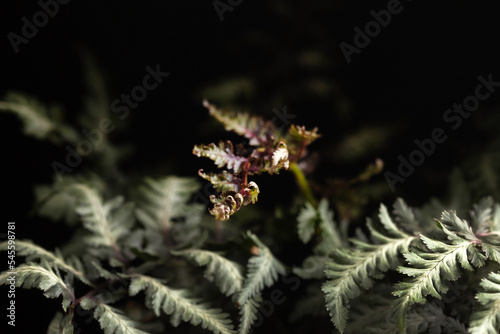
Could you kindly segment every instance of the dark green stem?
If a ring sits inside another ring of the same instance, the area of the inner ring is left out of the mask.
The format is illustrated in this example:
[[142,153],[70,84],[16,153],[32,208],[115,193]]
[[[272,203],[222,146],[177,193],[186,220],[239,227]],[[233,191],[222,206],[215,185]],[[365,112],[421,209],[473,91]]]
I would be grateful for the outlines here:
[[296,181],[299,187],[307,200],[308,201],[315,207],[317,207],[317,202],[313,195],[312,194],[309,184],[303,172],[300,168],[296,162],[291,162],[289,168],[293,173],[295,175]]

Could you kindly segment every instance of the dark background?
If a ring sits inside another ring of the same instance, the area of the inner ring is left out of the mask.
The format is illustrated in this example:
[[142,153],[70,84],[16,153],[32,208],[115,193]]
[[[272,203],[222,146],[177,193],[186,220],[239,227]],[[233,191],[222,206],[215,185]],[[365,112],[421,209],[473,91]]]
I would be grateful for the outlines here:
[[[48,103],[60,103],[71,120],[82,109],[83,73],[78,47],[83,47],[93,54],[103,71],[111,101],[141,83],[147,65],[170,72],[170,76],[133,111],[124,123],[124,129],[110,135],[115,142],[133,145],[134,153],[122,166],[124,173],[195,175],[201,164],[191,153],[193,145],[230,137],[211,121],[202,105],[203,89],[232,78],[244,78],[253,83],[252,93],[234,98],[231,103],[271,119],[273,107],[281,111],[284,106],[297,117],[292,121],[310,127],[318,126],[324,137],[310,150],[319,152],[321,157],[318,179],[326,177],[353,177],[377,157],[383,158],[387,170],[396,171],[398,154],[407,156],[415,147],[412,140],[427,138],[435,127],[445,127],[442,117],[445,110],[474,92],[478,76],[491,74],[500,81],[500,23],[494,2],[450,1],[438,2],[402,1],[403,12],[393,16],[391,21],[348,65],[339,48],[339,42],[353,43],[355,25],[362,28],[372,18],[369,11],[386,9],[388,1],[256,1],[244,0],[220,21],[211,1],[72,1],[59,7],[59,13],[15,54],[6,36],[10,32],[20,33],[23,15],[30,19],[40,8],[36,1],[2,2],[0,18],[0,96],[11,90],[29,93]],[[30,239],[52,249],[67,237],[67,228],[58,224],[40,224],[40,220],[27,216],[33,201],[32,186],[51,182],[53,175],[51,162],[64,160],[65,150],[23,135],[20,122],[12,114],[0,113],[0,143],[2,162],[2,220],[16,222],[18,239]],[[405,196],[418,203],[443,192],[447,174],[472,151],[485,147],[489,138],[474,126],[485,115],[493,115],[500,100],[500,93],[496,92],[456,131],[446,131],[450,138],[404,183],[398,185],[395,193],[387,192],[383,199],[391,203],[396,196]],[[342,159],[340,144],[344,138],[369,125],[388,126],[396,135],[387,137],[382,146],[356,159]],[[52,317],[52,309],[38,309],[34,305],[45,301],[40,292],[19,292],[16,333],[33,333],[27,328],[45,328]],[[311,50],[319,57],[307,62]],[[261,196],[259,204],[266,205],[266,198]],[[273,194],[268,196],[267,203],[272,205]],[[2,289],[1,299],[6,299],[6,290]]]

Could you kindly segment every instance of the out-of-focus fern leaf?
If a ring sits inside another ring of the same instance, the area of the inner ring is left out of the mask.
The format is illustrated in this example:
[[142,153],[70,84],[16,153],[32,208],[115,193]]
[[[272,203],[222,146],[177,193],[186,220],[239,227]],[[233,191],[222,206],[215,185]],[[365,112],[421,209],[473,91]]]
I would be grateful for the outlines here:
[[408,312],[405,331],[406,334],[432,333],[455,334],[466,334],[467,332],[463,323],[452,317],[448,316],[443,312],[443,308],[433,303],[428,303]]
[[420,224],[416,218],[412,209],[406,203],[403,199],[399,198],[394,202],[393,214],[398,225],[404,228],[408,231],[415,231]]
[[294,322],[306,316],[320,317],[321,316],[327,316],[327,314],[324,302],[324,295],[321,290],[320,282],[315,282],[314,284],[310,284],[306,289],[305,295],[298,299],[289,317],[290,321]]
[[293,272],[297,275],[303,279],[323,279],[325,274],[324,275],[324,270],[327,262],[330,260],[328,256],[320,255],[313,255],[304,259],[301,267],[297,267],[293,268]]
[[240,265],[227,259],[219,254],[206,250],[202,250],[188,249],[190,250],[176,251],[172,251],[172,254],[185,257],[186,258],[200,266],[207,266],[204,275],[209,281],[213,281],[219,288],[222,293],[228,296],[230,296],[240,291],[242,287],[243,279],[242,273],[243,269]]
[[229,141],[220,141],[218,145],[212,143],[208,145],[196,145],[193,149],[193,154],[199,157],[205,157],[210,159],[214,161],[215,165],[220,168],[226,165],[228,169],[232,169],[236,173],[240,173],[248,159],[241,156],[235,155],[232,143]]
[[[446,315],[441,307],[433,303],[428,303],[415,308],[408,312],[404,333],[407,334],[433,333],[440,334],[467,334],[464,324],[456,319]],[[374,307],[366,304],[363,307],[366,316],[356,317],[355,321],[351,322],[346,329],[346,333],[351,333],[355,334],[361,332],[372,334],[398,334],[402,333],[396,324],[390,321],[391,310],[389,305],[383,305]],[[365,326],[368,322],[371,326]]]
[[490,197],[485,197],[479,201],[479,203],[473,205],[473,209],[470,213],[472,218],[471,225],[477,233],[485,233],[491,231],[492,219],[492,215],[493,211],[492,209],[493,203],[493,199]]
[[75,298],[70,275],[66,281],[62,278],[57,268],[52,268],[47,261],[43,260],[42,259],[41,264],[31,263],[23,264],[16,268],[15,269],[15,274],[12,274],[8,271],[3,272],[0,276],[0,285],[9,284],[14,278],[16,287],[21,287],[29,289],[34,287],[44,291],[44,295],[48,298],[57,298],[62,295],[63,299],[62,306],[65,312],[70,303],[75,300]]
[[159,232],[163,232],[170,229],[173,223],[173,219],[186,215],[193,208],[187,204],[190,198],[199,187],[199,185],[193,178],[169,177],[156,180],[149,178],[145,179],[145,184],[139,190],[140,196],[136,210],[136,214],[140,222],[145,226]]
[[76,209],[82,219],[84,227],[93,233],[91,236],[87,237],[86,242],[94,246],[100,246],[109,247],[114,250],[120,261],[124,261],[122,253],[118,245],[120,240],[128,235],[133,222],[133,207],[131,203],[123,205],[123,197],[119,196],[107,202],[103,202],[95,190],[84,184],[74,184],[69,187],[67,191],[74,191],[78,197],[78,204]]
[[[72,265],[64,260],[63,256],[58,252],[55,254],[39,246],[34,244],[30,241],[16,240],[16,254],[19,256],[26,256],[25,262],[30,262],[36,259],[44,260],[52,266],[66,271],[67,272],[72,274],[87,285],[92,285],[85,276],[82,263],[78,258],[74,257],[71,258]],[[6,251],[8,248],[8,241],[0,243],[0,251]]]
[[346,231],[343,231],[338,227],[333,218],[333,212],[329,210],[328,200],[324,199],[319,204],[317,209],[310,204],[306,204],[307,209],[303,209],[304,217],[310,220],[309,224],[317,224],[321,233],[320,234],[320,241],[314,248],[314,255],[306,257],[303,261],[302,266],[293,268],[294,273],[304,279],[324,279],[324,269],[326,264],[329,260],[328,256],[336,251],[339,247],[346,246],[347,242]]
[[178,326],[181,321],[190,322],[193,326],[201,325],[202,328],[207,329],[217,334],[230,334],[234,333],[232,324],[227,314],[223,313],[220,309],[211,309],[205,304],[200,303],[197,299],[191,298],[189,292],[185,290],[175,290],[168,287],[159,280],[145,275],[133,275],[129,290],[129,295],[134,296],[142,290],[145,290],[146,300],[146,306],[154,311],[158,317],[162,311],[171,316],[170,320],[173,326]]
[[483,278],[480,285],[484,291],[477,293],[476,298],[481,305],[471,316],[469,332],[471,334],[497,334],[500,327],[500,272],[491,272],[487,277]]
[[[109,116],[110,106],[111,102],[109,98],[107,88],[102,73],[94,57],[86,50],[81,48],[79,49],[85,71],[83,71],[84,77],[84,84],[86,89],[86,93],[84,97],[85,112],[81,113],[80,120],[82,127],[90,129],[99,128],[101,121]],[[102,146],[107,138],[103,138]]]
[[72,320],[73,314],[69,313],[68,314],[64,314],[58,311],[50,323],[46,334],[72,334],[74,333],[74,329],[72,324]]
[[107,270],[107,269],[103,268],[101,264],[98,259],[90,256],[89,256],[84,259],[86,260],[88,264],[94,272],[92,273],[97,279],[97,277],[101,277],[110,280],[116,280],[118,277],[118,275]]
[[69,225],[75,225],[78,221],[78,214],[74,209],[76,206],[77,200],[76,196],[70,196],[66,193],[62,191],[54,191],[53,187],[45,186],[37,186],[35,189],[35,195],[38,203],[37,208],[37,212],[40,216],[49,218],[54,221],[63,221]]
[[[55,107],[47,107],[37,99],[15,92],[10,92],[5,96],[4,101],[0,101],[0,111],[11,112],[17,115],[23,123],[24,127],[23,131],[27,135],[32,136],[38,139],[48,139],[58,143],[62,139],[75,144],[79,138],[77,133],[70,127],[61,123],[59,119],[60,115],[60,110]],[[62,138],[54,136],[56,134]]]
[[[285,140],[288,145],[288,150],[290,151],[290,155],[294,158],[291,160],[298,161],[305,153],[303,149],[321,136],[318,132],[318,128],[314,128],[313,130],[306,130],[304,126],[297,126],[292,124],[289,129],[288,133],[285,137]],[[301,157],[296,155],[301,154]]]
[[275,258],[267,246],[266,246],[259,240],[257,236],[249,231],[247,231],[247,235],[254,243],[258,248],[258,254],[251,258],[248,263],[248,273],[244,283],[244,285],[238,297],[238,303],[242,306],[248,302],[248,300],[252,298],[259,293],[266,287],[270,287],[277,279],[279,274],[285,274],[286,271],[284,266]]
[[226,104],[239,99],[243,96],[247,97],[249,100],[255,93],[255,86],[254,79],[246,76],[237,76],[223,79],[209,84],[209,85],[202,87],[200,93],[198,94],[201,98],[205,97],[210,100],[214,100],[222,102]]
[[495,204],[494,207],[493,215],[490,230],[490,232],[494,232],[498,234],[500,234],[500,206],[499,204]]
[[329,208],[328,200],[324,199],[320,201],[317,209],[319,221],[319,227],[321,231],[321,239],[320,243],[316,247],[315,253],[326,254],[330,254],[333,250],[346,245],[346,240],[342,240],[340,232],[334,220],[333,213]]
[[298,233],[299,237],[303,243],[308,243],[313,235],[318,217],[317,211],[315,207],[310,203],[306,202],[304,207],[301,209],[297,218],[298,223],[297,225]]
[[348,317],[349,300],[356,298],[361,294],[362,290],[371,288],[373,284],[373,278],[379,278],[384,276],[380,273],[390,269],[394,269],[400,264],[399,255],[408,251],[410,244],[418,239],[399,230],[389,216],[385,206],[381,204],[379,218],[389,237],[376,230],[369,219],[367,225],[376,244],[371,244],[356,240],[351,240],[356,248],[352,250],[348,249],[338,249],[333,254],[333,260],[327,263],[325,272],[328,280],[323,286],[323,290],[326,296],[326,305],[334,324],[341,333],[345,329]]
[[500,153],[496,149],[491,152],[481,152],[467,161],[464,167],[464,171],[467,172],[468,179],[470,179],[471,188],[477,191],[480,196],[492,196],[497,199],[499,198],[500,194],[499,180],[500,162]]
[[446,200],[440,200],[436,198],[431,198],[429,202],[424,205],[420,208],[413,211],[421,227],[418,231],[426,235],[431,236],[430,234],[436,231],[434,222],[436,217],[439,217],[444,209],[454,208],[459,216],[463,216],[467,214],[467,208],[469,208],[471,204],[470,191],[467,185],[462,172],[460,169],[454,169],[449,178],[449,182],[450,186],[447,192]]
[[46,217],[54,221],[62,221],[69,225],[75,225],[79,220],[79,216],[75,209],[78,202],[78,197],[76,193],[68,192],[68,189],[75,184],[85,184],[98,192],[102,192],[107,188],[101,178],[94,174],[85,174],[83,175],[67,175],[60,179],[56,179],[53,185],[49,186],[43,185],[35,186],[36,205],[34,211],[41,216]]
[[81,299],[80,305],[83,309],[88,310],[94,309],[94,318],[97,319],[105,334],[148,334],[148,333],[138,329],[137,330],[138,324],[125,316],[121,310],[85,297]]

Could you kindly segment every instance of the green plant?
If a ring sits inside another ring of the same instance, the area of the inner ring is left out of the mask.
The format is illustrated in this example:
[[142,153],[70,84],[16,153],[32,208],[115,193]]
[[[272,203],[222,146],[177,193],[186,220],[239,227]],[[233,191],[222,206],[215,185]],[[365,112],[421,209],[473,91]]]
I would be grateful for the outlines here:
[[[42,290],[46,298],[62,298],[62,311],[55,314],[47,333],[82,333],[81,318],[87,315],[96,319],[105,334],[168,332],[183,322],[217,333],[249,333],[260,330],[263,310],[270,305],[268,288],[272,287],[271,300],[284,301],[278,277],[292,278],[306,287],[295,293],[287,307],[290,322],[307,323],[314,317],[321,319],[331,318],[332,324],[323,331],[385,333],[497,333],[500,323],[500,206],[490,197],[485,197],[472,207],[467,221],[468,199],[472,191],[457,172],[452,180],[452,198],[447,202],[434,200],[421,208],[411,208],[401,199],[396,200],[391,214],[384,204],[379,207],[378,222],[369,218],[366,224],[356,224],[367,198],[357,187],[379,173],[383,166],[380,159],[350,180],[330,180],[319,185],[306,176],[305,170],[313,170],[306,148],[319,137],[318,130],[292,124],[287,131],[260,117],[222,110],[204,100],[208,112],[228,130],[244,137],[245,141],[236,145],[230,141],[194,146],[193,154],[211,159],[223,172],[209,174],[200,169],[198,175],[210,182],[216,192],[209,199],[213,206],[206,215],[206,207],[193,200],[200,195],[200,185],[195,179],[175,176],[143,177],[139,185],[117,172],[124,153],[105,138],[88,158],[91,171],[86,173],[58,168],[62,171],[51,186],[37,186],[35,210],[40,216],[67,223],[75,234],[61,249],[48,250],[29,240],[11,240],[0,243],[0,251],[15,251],[25,262],[0,274],[0,283]],[[75,126],[65,119],[60,109],[46,106],[35,98],[12,92],[0,104],[0,110],[15,112],[24,123],[24,134],[58,145],[76,145],[82,139],[77,126],[96,126],[106,115],[108,101],[94,91],[87,99],[88,117]],[[276,211],[271,213],[254,206],[250,220],[232,218],[243,206],[256,203],[260,191],[255,175],[279,173],[286,170],[292,171],[300,194],[285,211],[276,202]],[[286,245],[303,250],[295,257],[287,257]],[[88,80],[100,80],[94,74]]]

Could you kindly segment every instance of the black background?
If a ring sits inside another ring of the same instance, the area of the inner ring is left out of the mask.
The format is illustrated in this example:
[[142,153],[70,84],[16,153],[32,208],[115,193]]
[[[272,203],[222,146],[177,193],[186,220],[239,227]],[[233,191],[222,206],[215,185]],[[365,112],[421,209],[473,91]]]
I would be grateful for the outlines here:
[[[389,143],[386,150],[360,163],[360,168],[378,156],[385,161],[386,169],[394,171],[397,167],[397,156],[414,150],[413,139],[427,137],[435,127],[444,127],[442,117],[445,110],[474,92],[478,76],[491,74],[500,81],[500,23],[494,2],[452,1],[433,2],[417,1],[402,1],[403,10],[348,64],[340,53],[339,42],[353,43],[355,25],[361,27],[372,19],[369,11],[385,9],[388,1],[256,1],[244,0],[220,21],[211,1],[71,1],[59,8],[59,13],[15,54],[6,36],[10,31],[20,35],[23,15],[30,19],[40,8],[35,1],[2,2],[0,18],[0,95],[12,89],[32,94],[48,103],[61,103],[71,119],[82,108],[82,66],[75,47],[84,46],[93,54],[103,70],[112,100],[141,83],[148,65],[153,67],[159,63],[162,70],[170,72],[170,76],[135,109],[127,120],[128,130],[113,135],[110,139],[134,145],[135,154],[122,165],[125,172],[148,171],[193,175],[201,167],[191,152],[193,144],[221,139],[222,132],[211,133],[210,120],[201,103],[200,89],[229,76],[254,77],[258,83],[257,93],[245,102],[248,108],[271,118],[273,109],[285,106],[298,117],[293,121],[310,127],[318,126],[323,137],[315,148],[326,156],[322,172],[337,176],[354,176],[350,165],[335,165],[335,158],[328,158],[329,149],[363,124],[402,121],[403,133]],[[0,142],[2,165],[2,208],[0,216],[4,222],[16,221],[18,239],[32,239],[43,246],[51,248],[63,241],[68,232],[66,227],[27,217],[33,201],[32,188],[34,184],[51,182],[53,174],[51,162],[64,160],[66,151],[23,135],[20,122],[13,115],[0,113]],[[497,91],[458,130],[448,133],[450,137],[424,165],[389,197],[390,203],[395,196],[411,194],[417,202],[442,191],[443,179],[462,157],[456,147],[479,141],[472,120],[481,116],[482,109],[494,113],[500,97]],[[45,301],[39,292],[20,292],[17,304],[17,324],[15,333],[44,333],[53,311],[48,308],[37,309],[35,305]],[[340,117],[336,97],[317,99],[313,96],[293,94],[303,88],[302,82],[316,77],[335,82],[349,106],[347,116]],[[328,71],[317,73],[286,65],[308,48],[319,48],[330,64]],[[427,170],[438,175],[430,181],[423,176]],[[271,96],[279,93],[282,98],[274,105]],[[0,299],[6,300],[6,290],[2,289]]]

